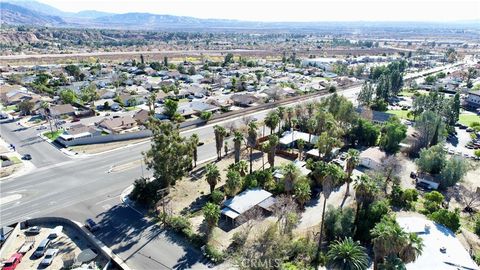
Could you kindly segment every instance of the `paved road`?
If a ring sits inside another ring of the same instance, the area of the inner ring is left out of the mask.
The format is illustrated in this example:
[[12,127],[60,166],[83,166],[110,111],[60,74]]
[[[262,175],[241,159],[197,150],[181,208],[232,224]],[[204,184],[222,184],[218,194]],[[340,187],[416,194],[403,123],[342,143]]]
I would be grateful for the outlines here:
[[[21,199],[0,204],[0,226],[7,225],[28,218],[50,215],[62,216],[80,221],[92,216],[102,227],[96,235],[134,269],[199,269],[206,268],[201,255],[170,233],[163,231],[154,224],[149,222],[133,210],[124,206],[119,199],[121,192],[143,173],[139,166],[133,166],[121,172],[107,173],[112,166],[130,163],[141,158],[141,152],[150,148],[147,143],[81,159],[69,159],[48,143],[41,141],[35,136],[36,130],[32,129],[15,131],[15,124],[1,124],[2,135],[8,142],[18,144],[20,153],[30,152],[38,169],[29,174],[0,182],[0,196],[5,197],[20,194]],[[186,137],[196,132],[205,144],[199,148],[199,161],[217,156],[213,139],[213,124],[210,124],[181,133]],[[227,125],[241,125],[245,116],[240,116],[235,118],[222,121],[214,124]],[[341,92],[349,99],[354,99],[361,87],[357,86]],[[248,116],[262,120],[269,111],[261,111]]]

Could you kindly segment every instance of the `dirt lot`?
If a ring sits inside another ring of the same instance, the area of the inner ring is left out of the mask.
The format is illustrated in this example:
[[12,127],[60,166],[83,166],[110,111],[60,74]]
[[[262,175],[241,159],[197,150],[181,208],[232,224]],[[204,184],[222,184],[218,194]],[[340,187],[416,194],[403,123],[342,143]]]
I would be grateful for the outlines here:
[[94,154],[103,152],[116,149],[121,147],[146,141],[151,139],[147,138],[149,139],[142,139],[123,141],[107,143],[102,144],[98,144],[82,145],[69,147],[69,150],[73,152],[84,154]]
[[[48,269],[62,269],[63,265],[64,265],[63,260],[69,258],[76,258],[81,251],[90,247],[88,241],[79,235],[70,227],[64,227],[63,232],[54,239],[53,238],[49,248],[60,249],[50,266],[46,267]],[[38,258],[33,258],[33,254],[42,240],[47,238],[51,230],[55,226],[42,226],[40,233],[36,235],[28,236],[29,238],[33,238],[35,242],[32,249],[27,252],[23,257],[21,262],[16,269],[20,270],[45,269],[40,264],[40,263],[44,257]],[[9,248],[5,254],[13,254],[18,251],[25,241],[26,237],[23,229],[17,236],[13,235],[10,237],[16,237],[16,241]],[[102,266],[106,264],[107,260],[101,257],[97,257],[95,261],[98,265]],[[9,258],[0,258],[3,260]]]

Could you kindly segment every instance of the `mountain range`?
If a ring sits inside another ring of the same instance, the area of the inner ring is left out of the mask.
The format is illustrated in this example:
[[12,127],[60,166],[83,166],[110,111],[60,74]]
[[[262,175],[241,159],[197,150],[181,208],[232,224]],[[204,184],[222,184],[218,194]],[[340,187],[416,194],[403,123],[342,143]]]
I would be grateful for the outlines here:
[[[25,25],[59,27],[90,28],[139,29],[149,30],[170,29],[222,29],[226,30],[231,29],[322,29],[334,27],[352,28],[365,27],[381,27],[386,26],[405,27],[409,28],[413,26],[427,28],[434,28],[439,26],[439,23],[413,23],[404,22],[398,23],[358,22],[270,22],[256,22],[221,19],[201,19],[192,17],[154,14],[148,13],[131,13],[117,14],[104,12],[93,10],[88,10],[77,12],[66,12],[49,5],[32,0],[3,0],[0,4],[0,23],[10,25]],[[466,26],[478,29],[480,26],[480,21],[469,21],[465,22],[449,23],[450,27],[458,26],[462,28]]]

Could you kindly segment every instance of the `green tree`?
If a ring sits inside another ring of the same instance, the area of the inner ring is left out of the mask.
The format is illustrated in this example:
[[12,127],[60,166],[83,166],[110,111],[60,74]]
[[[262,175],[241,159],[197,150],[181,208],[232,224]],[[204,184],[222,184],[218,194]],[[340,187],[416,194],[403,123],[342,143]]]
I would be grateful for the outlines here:
[[292,162],[291,163],[287,163],[283,168],[283,174],[284,178],[283,179],[284,185],[284,189],[287,194],[291,194],[295,184],[298,180],[300,176],[300,172],[297,166]]
[[227,173],[227,177],[225,185],[225,191],[228,196],[231,197],[235,196],[241,189],[243,184],[242,178],[239,172],[235,170],[231,169],[229,169]]
[[207,122],[211,119],[212,115],[213,115],[211,111],[205,111],[200,114],[200,119],[201,119],[206,122]]
[[163,122],[154,119],[148,123],[148,128],[153,132],[151,148],[146,152],[144,154],[145,163],[148,170],[153,170],[153,177],[154,189],[157,190],[169,187],[186,175],[192,163],[191,150],[191,146],[189,141],[180,135],[178,130],[171,122]]
[[401,123],[398,117],[391,117],[382,129],[382,133],[380,141],[380,145],[382,149],[388,153],[397,153],[400,148],[399,144],[406,138],[407,127]]
[[310,184],[306,178],[301,178],[295,183],[293,188],[294,192],[295,199],[296,199],[302,209],[303,209],[306,202],[310,200],[311,196],[311,189]]
[[361,105],[369,107],[372,105],[374,98],[375,90],[372,84],[367,82],[366,81],[363,85],[361,90],[357,97],[357,99],[360,105]]
[[191,135],[190,140],[192,151],[192,156],[194,164],[194,167],[196,167],[198,158],[198,150],[199,138],[197,134],[195,133]]
[[280,118],[277,112],[275,111],[270,111],[267,115],[265,119],[265,124],[270,130],[270,134],[273,134],[274,131],[279,124],[280,122]]
[[32,101],[28,100],[24,100],[20,102],[17,105],[18,108],[23,115],[29,115],[33,109],[34,107],[34,103]]
[[443,225],[451,230],[455,233],[459,230],[460,226],[460,215],[458,209],[454,211],[449,211],[445,209],[440,209],[436,211],[429,215],[429,218],[438,223]]
[[335,208],[330,205],[327,211],[325,216],[324,227],[326,240],[330,242],[330,241],[343,239],[349,237],[353,237],[353,234],[355,226],[354,222],[355,217],[354,210],[351,208],[339,209],[341,208]]
[[207,202],[203,208],[202,208],[204,216],[204,219],[210,229],[217,225],[218,222],[221,214],[220,206],[216,204],[208,202]]
[[332,151],[334,147],[339,147],[343,144],[342,143],[339,139],[331,136],[326,132],[322,132],[319,137],[317,141],[316,145],[319,151],[319,153],[323,160],[330,160]]
[[296,142],[298,148],[299,154],[299,155],[298,159],[301,160],[303,159],[303,152],[305,145],[306,142],[302,139],[298,139]]
[[220,179],[220,172],[215,164],[211,163],[210,163],[205,167],[206,175],[206,180],[208,183],[210,187],[210,193],[212,193],[214,191],[215,187]]
[[234,149],[235,163],[238,163],[240,160],[241,148],[244,137],[242,133],[238,131],[235,131],[233,140],[234,142]]
[[425,194],[424,197],[424,207],[427,212],[428,213],[432,213],[440,209],[441,205],[441,204],[444,200],[444,197],[440,192],[436,191],[432,191],[430,192]]
[[380,130],[377,125],[374,124],[370,121],[366,119],[360,118],[355,121],[355,122],[349,133],[349,138],[350,142],[354,145],[367,146],[373,146],[377,144],[378,138],[380,134]]
[[212,128],[214,128],[215,141],[217,154],[217,159],[220,160],[222,156],[221,154],[222,148],[224,144],[224,139],[227,134],[227,132],[225,128],[221,126],[216,125]]
[[224,66],[228,66],[227,65],[234,62],[234,57],[232,53],[227,53],[227,54],[224,59]]
[[270,135],[269,138],[268,143],[269,151],[267,157],[270,168],[273,168],[275,165],[275,161],[276,149],[279,142],[279,140],[278,136],[274,135]]
[[250,173],[254,172],[253,171],[253,148],[256,147],[257,143],[257,124],[255,121],[251,121],[248,125],[248,131],[247,144],[250,149]]
[[59,96],[63,103],[68,104],[73,104],[76,100],[77,99],[76,95],[74,91],[70,89],[65,89],[61,91],[60,90]]
[[354,149],[349,149],[347,153],[345,170],[346,172],[346,178],[345,180],[347,184],[345,195],[345,197],[349,195],[351,179],[353,171],[359,164],[360,162],[360,154],[358,150]]
[[81,72],[80,68],[76,65],[68,65],[64,67],[65,70],[69,76],[72,76],[76,79],[74,80],[80,81],[84,79],[85,75]]
[[178,102],[174,100],[170,99],[166,99],[164,102],[164,113],[169,119],[173,119],[178,109]]
[[359,242],[354,242],[351,238],[347,238],[341,241],[337,240],[332,244],[330,245],[329,250],[327,254],[327,264],[330,269],[353,270],[365,270],[368,268],[369,260],[366,250]]
[[415,160],[415,164],[416,163],[420,171],[433,174],[438,174],[444,167],[447,161],[446,158],[446,154],[443,148],[443,144],[438,144],[429,148],[425,148],[421,150],[419,154],[419,158]]
[[445,162],[445,166],[441,169],[439,178],[440,182],[440,187],[444,189],[454,185],[458,182],[462,181],[462,180],[465,175],[470,169],[471,167],[468,161],[461,157],[457,157],[453,156],[449,160]]

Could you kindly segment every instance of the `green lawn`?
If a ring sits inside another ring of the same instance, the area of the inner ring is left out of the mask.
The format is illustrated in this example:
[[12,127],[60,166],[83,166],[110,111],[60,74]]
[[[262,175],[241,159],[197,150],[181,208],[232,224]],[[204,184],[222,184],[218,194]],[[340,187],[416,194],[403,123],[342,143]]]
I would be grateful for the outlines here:
[[17,164],[21,163],[21,161],[18,157],[14,156],[8,158],[15,164]]
[[406,90],[402,91],[399,93],[398,92],[398,96],[401,96],[410,97],[414,96],[415,92],[413,91],[404,91]]
[[5,106],[5,111],[14,111],[18,108],[17,107],[16,105],[11,105],[6,107]]
[[459,122],[464,125],[470,126],[471,123],[476,122],[480,122],[480,116],[472,114],[460,114],[459,118]]
[[408,117],[408,115],[406,115],[410,112],[407,110],[389,110],[387,111],[386,112],[386,113],[390,113],[395,115],[399,117],[400,119],[404,119],[413,120],[413,117]]
[[63,130],[61,129],[56,131],[50,132],[45,132],[44,135],[45,136],[49,139],[53,141],[57,139],[60,135],[61,134],[63,133]]

